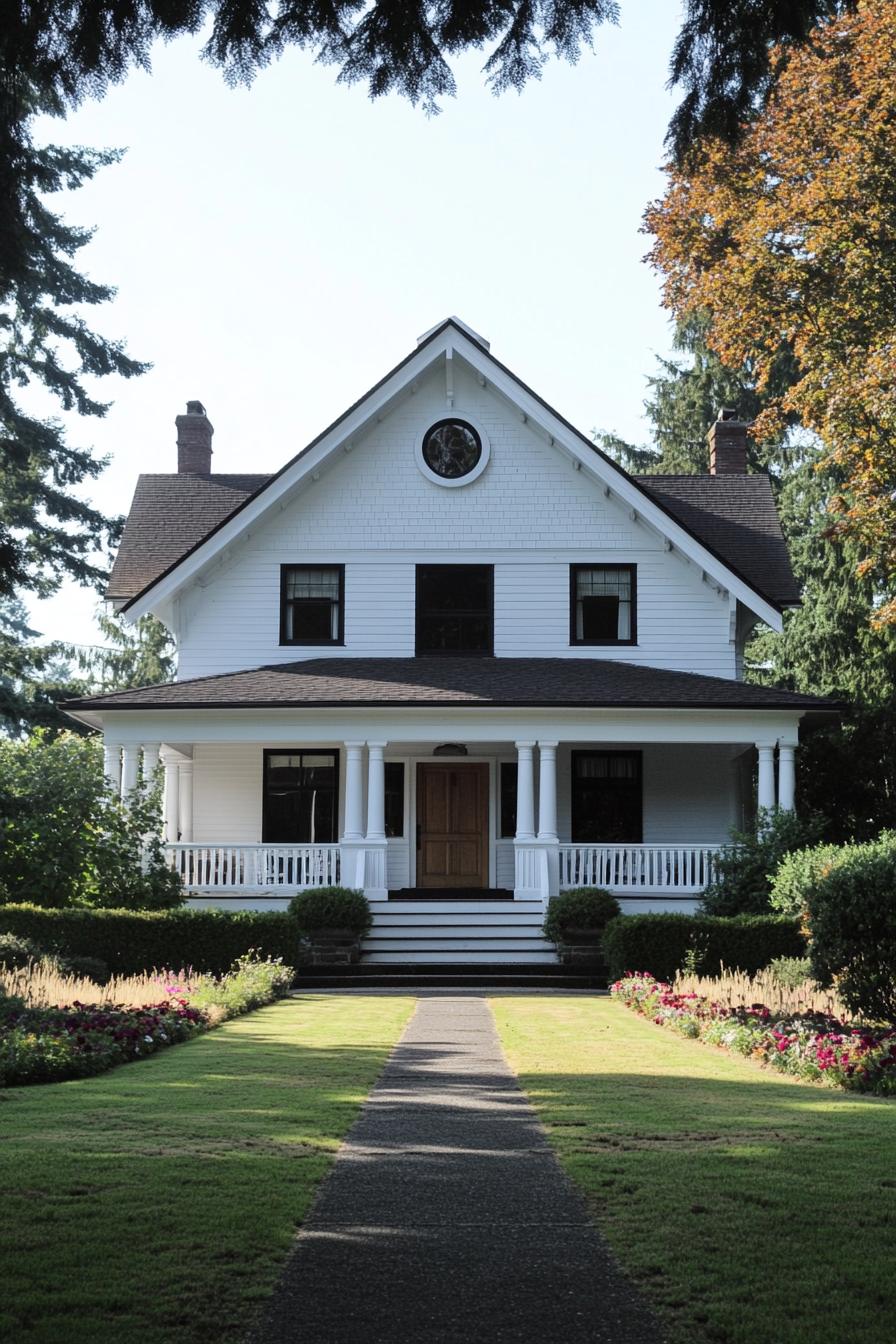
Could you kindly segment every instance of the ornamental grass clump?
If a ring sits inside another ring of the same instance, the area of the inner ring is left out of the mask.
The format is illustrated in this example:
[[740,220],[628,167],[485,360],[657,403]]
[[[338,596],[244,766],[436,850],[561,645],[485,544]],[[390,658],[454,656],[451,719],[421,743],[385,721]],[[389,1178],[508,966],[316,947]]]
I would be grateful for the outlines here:
[[0,982],[0,1086],[56,1081],[93,1075],[119,1064],[144,1058],[164,1046],[187,1040],[197,1033],[287,994],[295,972],[280,959],[264,958],[251,951],[238,959],[229,973],[221,976],[197,975],[190,970],[158,971],[135,977],[112,979],[104,986],[65,973],[58,961],[47,959],[3,972]]
[[669,1027],[682,1035],[731,1050],[804,1081],[813,1081],[883,1096],[896,1096],[896,1028],[851,1023],[817,1011],[777,1015],[761,1002],[731,1006],[720,999],[675,987],[644,973],[629,973],[610,988],[613,997],[657,1025]]

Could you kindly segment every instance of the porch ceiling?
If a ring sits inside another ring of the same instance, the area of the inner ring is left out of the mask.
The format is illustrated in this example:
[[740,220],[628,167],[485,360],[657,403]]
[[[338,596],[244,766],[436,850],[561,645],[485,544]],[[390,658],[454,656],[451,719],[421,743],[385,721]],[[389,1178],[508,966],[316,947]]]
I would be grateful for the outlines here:
[[81,711],[346,707],[449,708],[453,706],[734,710],[781,710],[835,713],[839,706],[832,700],[720,678],[643,666],[612,660],[571,658],[340,658],[299,661],[69,701],[62,707],[77,716]]

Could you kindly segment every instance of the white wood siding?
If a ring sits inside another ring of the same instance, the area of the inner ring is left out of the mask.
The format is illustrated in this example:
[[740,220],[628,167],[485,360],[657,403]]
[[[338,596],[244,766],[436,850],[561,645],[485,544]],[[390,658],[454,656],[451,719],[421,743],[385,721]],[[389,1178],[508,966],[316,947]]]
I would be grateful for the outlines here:
[[[411,656],[414,652],[415,566],[419,563],[489,563],[495,566],[495,653],[499,656],[594,656],[732,677],[736,674],[734,645],[729,642],[728,604],[676,553],[664,552],[660,538],[575,470],[567,457],[542,439],[488,389],[481,389],[469,374],[458,372],[455,412],[473,414],[490,435],[491,460],[481,477],[467,486],[449,490],[427,481],[416,467],[413,445],[420,430],[446,414],[443,374],[437,373],[290,503],[176,603],[180,679],[284,661],[323,656]],[[638,568],[638,646],[590,648],[569,645],[569,564],[589,561],[635,563]],[[345,564],[345,647],[279,646],[280,564],[304,562]]]
[[[729,747],[681,744],[632,747],[643,751],[644,793],[644,843],[706,842],[723,844],[738,816],[737,767]],[[196,843],[258,843],[262,841],[262,744],[199,744],[195,747],[193,778],[194,839]],[[410,795],[416,772],[413,766],[406,768],[406,834],[403,840],[391,839],[387,846],[388,885],[394,889],[409,885],[410,828],[408,821]],[[571,745],[563,743],[558,751],[558,828],[561,840],[570,841],[570,815]],[[513,888],[513,841],[498,839],[496,845],[496,886]],[[340,826],[343,812],[344,760],[340,755]],[[612,750],[627,749],[614,743]],[[501,759],[513,759],[502,753]]]

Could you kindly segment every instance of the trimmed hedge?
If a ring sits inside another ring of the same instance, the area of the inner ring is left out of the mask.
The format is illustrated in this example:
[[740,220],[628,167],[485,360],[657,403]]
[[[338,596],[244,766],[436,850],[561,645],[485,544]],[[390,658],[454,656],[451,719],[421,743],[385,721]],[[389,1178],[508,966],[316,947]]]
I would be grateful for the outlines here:
[[288,913],[243,911],[229,912],[183,908],[166,911],[142,911],[91,909],[56,909],[20,904],[0,906],[0,930],[33,940],[42,947],[66,957],[95,957],[105,962],[112,974],[137,974],[153,968],[179,969],[186,967],[219,975],[229,970],[235,960],[254,948],[263,957],[282,958],[287,965],[296,966],[300,958],[300,935],[295,921]]
[[671,982],[690,951],[697,955],[699,973],[711,976],[718,975],[721,965],[753,974],[776,958],[805,956],[806,944],[796,921],[775,916],[756,916],[718,917],[659,913],[639,915],[621,915],[610,921],[603,935],[602,947],[611,981],[621,978],[627,971],[646,972],[658,979]]

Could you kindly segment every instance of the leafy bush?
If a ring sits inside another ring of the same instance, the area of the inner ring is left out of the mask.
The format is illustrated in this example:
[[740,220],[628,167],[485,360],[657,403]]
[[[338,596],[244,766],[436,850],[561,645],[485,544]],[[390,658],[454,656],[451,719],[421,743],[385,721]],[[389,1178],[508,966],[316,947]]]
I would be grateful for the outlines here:
[[543,926],[546,937],[554,942],[561,942],[570,932],[580,930],[595,930],[601,933],[609,921],[620,914],[619,904],[609,892],[601,888],[583,887],[564,890],[550,900]]
[[726,1006],[717,999],[694,993],[683,993],[645,973],[630,973],[611,986],[611,995],[655,1024],[669,1027],[682,1035],[735,1051],[805,1081],[822,1081],[856,1091],[896,1097],[896,1030],[872,1030],[819,1013],[799,1013],[776,1019],[762,1003],[743,1007]]
[[802,918],[807,908],[809,897],[827,867],[839,852],[839,846],[825,844],[794,851],[783,858],[772,880],[770,895],[770,907],[782,915],[794,918]]
[[792,851],[813,845],[821,838],[824,822],[817,814],[799,816],[791,811],[760,808],[756,832],[731,830],[732,845],[717,856],[715,864],[716,877],[703,894],[702,909],[705,914],[726,917],[747,914],[768,914],[772,878],[785,856]]
[[838,993],[851,1011],[871,1020],[896,1023],[896,833],[888,832],[873,842],[844,846],[821,872],[807,900],[812,973],[822,986],[836,982]]
[[699,948],[701,955],[698,970],[705,975],[717,975],[723,966],[753,974],[778,956],[796,957],[805,954],[805,941],[796,922],[771,915],[720,918],[701,915],[665,914],[619,915],[609,922],[604,932],[601,945],[611,979],[616,979],[635,966],[662,980],[671,980],[685,964],[691,949]]
[[38,961],[44,954],[43,950],[33,940],[11,933],[0,933],[0,965],[10,968],[16,968],[26,966],[29,961]]
[[797,989],[811,978],[811,960],[807,957],[779,957],[772,960],[765,969],[768,975],[779,985],[786,989]]
[[0,906],[0,923],[12,933],[31,939],[43,947],[54,948],[62,958],[89,956],[101,959],[114,975],[138,974],[156,967],[190,965],[197,971],[223,975],[238,958],[254,948],[263,956],[280,957],[288,966],[296,963],[300,938],[295,920],[287,913],[243,911],[231,912],[182,908],[165,911],[140,911],[93,909],[50,909],[29,905]]
[[228,973],[220,977],[204,976],[193,982],[185,993],[190,1005],[202,1011],[214,1022],[244,1013],[282,997],[288,993],[295,976],[293,967],[284,965],[281,959],[261,958],[252,950],[236,960]]
[[361,890],[335,886],[310,889],[297,893],[289,903],[289,913],[295,921],[300,932],[306,935],[329,929],[344,929],[355,933],[359,937],[365,936],[371,927],[372,919],[368,901]]
[[0,740],[0,887],[8,900],[52,907],[99,905],[116,908],[155,909],[173,907],[185,899],[180,880],[166,860],[160,839],[160,779],[138,786],[125,807],[109,787],[102,772],[102,748],[99,741],[64,733],[53,739],[39,732],[21,741]]

